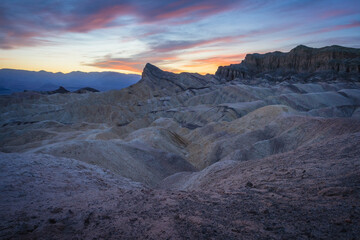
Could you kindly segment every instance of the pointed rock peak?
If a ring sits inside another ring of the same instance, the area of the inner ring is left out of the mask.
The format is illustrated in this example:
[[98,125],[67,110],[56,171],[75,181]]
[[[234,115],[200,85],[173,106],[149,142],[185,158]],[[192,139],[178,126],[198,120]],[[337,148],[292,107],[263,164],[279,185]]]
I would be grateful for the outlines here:
[[164,71],[157,67],[149,63],[147,63],[144,68],[142,75],[142,78],[149,78],[160,77],[160,76],[163,77],[171,75],[173,75],[173,73],[168,72]]
[[307,48],[311,48],[305,45],[301,44],[296,47],[294,48],[296,49]]
[[154,65],[153,65],[149,63],[148,62],[145,66],[143,71],[146,72],[144,71],[149,71],[153,72],[154,71],[162,71],[162,70]]
[[313,48],[303,45],[298,45],[298,46],[294,48],[289,52],[298,52],[312,50]]
[[61,86],[56,90],[52,92],[61,93],[68,93],[69,91],[62,86]]

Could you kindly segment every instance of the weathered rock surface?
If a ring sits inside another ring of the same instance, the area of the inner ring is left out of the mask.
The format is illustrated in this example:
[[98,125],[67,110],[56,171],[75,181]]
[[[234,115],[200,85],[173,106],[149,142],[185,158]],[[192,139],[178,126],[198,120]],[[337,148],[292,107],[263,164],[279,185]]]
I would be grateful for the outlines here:
[[[243,79],[261,75],[266,76],[269,80],[273,76],[279,78],[275,80],[281,80],[284,76],[294,75],[294,73],[305,73],[302,77],[306,80],[310,78],[309,74],[317,72],[330,72],[331,78],[335,77],[339,77],[339,73],[358,74],[360,73],[360,49],[342,47],[340,46],[334,46],[319,48],[311,48],[303,45],[299,45],[287,53],[279,52],[275,52],[263,54],[247,54],[241,64],[233,64],[229,66],[225,66],[219,67],[216,73],[217,76],[230,80],[237,78]],[[327,77],[328,79],[329,74],[325,75],[317,74],[314,75],[318,77]]]
[[219,162],[197,173],[179,173],[164,180],[162,185],[166,190],[148,188],[105,171],[97,167],[75,160],[39,154],[0,154],[0,186],[2,193],[0,200],[0,238],[55,239],[73,238],[138,239],[185,239],[243,239],[356,239],[360,232],[360,222],[359,153],[360,134],[356,133],[344,135],[290,152],[272,156],[268,158],[248,162],[225,161]]
[[70,141],[63,143],[50,144],[43,147],[38,148],[33,152],[40,153],[48,153],[56,156],[67,157],[100,166],[106,169],[111,169],[112,172],[131,179],[153,186],[164,178],[180,171],[193,171],[196,169],[182,157],[169,151],[163,151],[158,148],[154,148],[132,138],[130,142],[125,142],[118,140],[112,140],[104,141],[102,140]]
[[[351,239],[359,236],[359,182],[360,170],[358,145],[360,141],[360,91],[359,74],[354,71],[322,74],[327,62],[317,68],[306,64],[333,58],[327,53],[335,50],[334,56],[344,60],[352,56],[353,50],[339,49],[347,53],[336,52],[337,47],[314,50],[302,47],[293,51],[294,58],[283,57],[291,64],[293,73],[275,70],[280,78],[266,76],[262,72],[229,81],[219,76],[185,73],[177,74],[166,72],[150,64],[146,65],[140,82],[119,91],[43,95],[32,92],[19,93],[0,97],[0,152],[0,182],[2,191],[0,217],[0,238],[94,238],[203,239],[287,239],[291,238],[306,239],[322,238]],[[273,58],[264,57],[256,68],[273,73]],[[302,76],[310,76],[313,80],[309,81]],[[275,53],[282,56],[290,54]]]

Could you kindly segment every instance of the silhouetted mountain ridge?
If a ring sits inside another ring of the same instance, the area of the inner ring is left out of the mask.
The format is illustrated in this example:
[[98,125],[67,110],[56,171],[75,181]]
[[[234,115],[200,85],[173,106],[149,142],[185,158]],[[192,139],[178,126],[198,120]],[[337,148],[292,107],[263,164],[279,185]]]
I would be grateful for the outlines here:
[[41,71],[32,71],[9,69],[0,69],[0,87],[3,88],[10,89],[5,93],[12,92],[20,92],[25,90],[36,91],[51,91],[61,86],[71,91],[75,91],[81,88],[90,87],[102,91],[106,91],[116,89],[121,89],[129,86],[137,82],[141,76],[134,74],[125,74],[114,72],[84,72],[76,71],[64,74],[60,72],[56,73]]

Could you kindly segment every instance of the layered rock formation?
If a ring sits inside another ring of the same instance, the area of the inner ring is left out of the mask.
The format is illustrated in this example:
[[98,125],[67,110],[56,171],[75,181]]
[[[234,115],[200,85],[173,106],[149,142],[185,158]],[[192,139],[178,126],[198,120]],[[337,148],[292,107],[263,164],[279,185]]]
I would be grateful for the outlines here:
[[[141,81],[127,88],[117,91],[42,95],[29,92],[0,97],[0,139],[1,189],[5,189],[0,202],[0,237],[51,238],[69,238],[73,236],[80,238],[144,238],[155,239],[179,238],[203,239],[316,238],[355,238],[360,234],[359,219],[359,152],[357,146],[360,142],[360,83],[352,80],[360,75],[354,71],[344,78],[339,75],[329,79],[316,78],[317,68],[308,65],[308,74],[315,74],[312,83],[299,78],[299,72],[291,75],[290,80],[282,79],[281,83],[261,76],[272,69],[270,60],[262,60],[260,77],[236,78],[230,82],[219,76],[186,73],[176,74],[164,71],[150,64],[145,65]],[[295,71],[302,71],[307,59],[293,58],[290,62]],[[12,184],[12,179],[21,184]],[[60,173],[51,175],[53,171]]]
[[[303,45],[299,45],[287,53],[279,52],[275,52],[263,54],[247,54],[244,60],[239,64],[233,64],[229,66],[225,66],[219,67],[216,73],[217,76],[230,80],[237,78],[250,78],[256,76],[263,76],[266,74],[271,74],[281,76],[297,73],[308,73],[330,72],[336,75],[340,73],[356,74],[360,74],[360,49],[348,48],[338,46],[333,46],[321,48],[311,48]],[[322,76],[319,73],[318,76]]]

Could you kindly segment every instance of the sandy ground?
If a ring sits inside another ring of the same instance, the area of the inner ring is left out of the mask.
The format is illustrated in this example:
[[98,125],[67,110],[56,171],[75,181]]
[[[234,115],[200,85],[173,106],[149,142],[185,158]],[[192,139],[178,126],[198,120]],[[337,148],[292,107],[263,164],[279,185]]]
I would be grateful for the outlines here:
[[[123,178],[118,177],[98,167],[86,164],[79,161],[39,154],[1,154],[1,187],[0,238],[5,239],[358,239],[360,232],[360,183],[359,150],[356,146],[360,143],[360,134],[344,136],[293,152],[276,155],[247,164],[235,162],[226,162],[219,168],[212,166],[196,174],[203,174],[185,191],[179,190],[151,189]],[[176,189],[168,179],[163,182],[163,188],[171,186]]]

